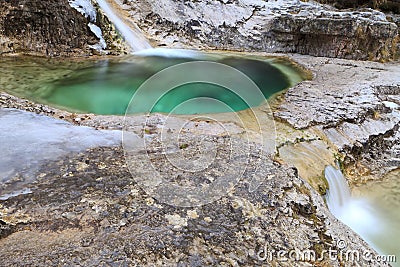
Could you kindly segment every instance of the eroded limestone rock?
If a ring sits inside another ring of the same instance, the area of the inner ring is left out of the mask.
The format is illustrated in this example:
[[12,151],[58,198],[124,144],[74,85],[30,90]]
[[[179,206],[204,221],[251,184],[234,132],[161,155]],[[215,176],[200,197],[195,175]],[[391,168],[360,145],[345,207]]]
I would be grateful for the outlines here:
[[399,106],[400,80],[398,63],[385,64],[315,58],[310,61],[302,56],[296,56],[299,60],[315,72],[315,78],[311,81],[305,81],[286,92],[283,101],[275,113],[276,117],[288,123],[298,129],[313,128],[320,132],[320,137],[328,142],[339,153],[343,155],[342,162],[346,172],[352,182],[360,182],[370,179],[376,179],[388,172],[399,167],[399,131],[400,119]]
[[[344,240],[346,246],[343,250],[371,251],[372,255],[376,254],[359,237],[338,221],[329,213],[321,197],[290,168],[281,165],[264,156],[260,158],[263,183],[255,192],[248,192],[248,181],[251,170],[245,174],[232,192],[217,201],[200,207],[180,208],[169,206],[159,202],[142,190],[128,171],[121,148],[99,148],[48,164],[43,170],[43,175],[32,187],[32,193],[11,198],[1,203],[0,214],[1,223],[0,234],[0,263],[5,266],[22,264],[43,265],[60,264],[94,266],[109,264],[152,266],[171,265],[198,266],[212,265],[229,266],[256,266],[270,264],[277,266],[307,266],[311,263],[337,266],[349,264],[345,259],[331,259],[326,255],[319,260],[314,259],[308,260],[283,259],[276,256],[278,251],[305,253],[311,249],[319,258],[325,250],[341,251],[338,240]],[[372,264],[361,258],[355,265],[367,265]],[[185,180],[172,174],[171,178]],[[245,144],[237,140],[234,145]],[[86,165],[85,169],[79,168],[82,164]]]
[[143,30],[160,45],[172,46],[193,45],[203,48],[212,48],[234,50],[297,53],[319,56],[369,60],[380,60],[385,61],[396,57],[398,28],[395,24],[387,21],[385,14],[371,9],[360,11],[340,11],[328,6],[313,2],[287,1],[190,1],[183,2],[142,0],[144,1],[125,1],[125,7]]

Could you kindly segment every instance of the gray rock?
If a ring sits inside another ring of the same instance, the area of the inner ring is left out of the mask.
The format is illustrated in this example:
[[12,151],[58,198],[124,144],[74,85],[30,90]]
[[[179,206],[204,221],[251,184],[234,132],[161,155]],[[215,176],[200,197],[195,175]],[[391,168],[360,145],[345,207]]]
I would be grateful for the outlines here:
[[299,129],[309,127],[315,125],[323,125],[324,127],[335,126],[346,121],[361,124],[366,118],[373,117],[377,113],[385,113],[387,110],[382,100],[385,94],[378,89],[384,86],[392,86],[396,89],[400,83],[400,76],[396,74],[400,71],[398,64],[384,64],[333,59],[321,58],[313,58],[301,56],[293,56],[296,60],[315,73],[313,81],[305,81],[290,89],[285,94],[284,101],[275,113],[276,117],[286,121],[294,127]]
[[384,61],[393,59],[396,55],[398,28],[395,24],[387,21],[385,14],[371,9],[360,11],[340,11],[330,7],[313,2],[291,1],[197,1],[178,2],[174,1],[164,1],[160,2],[144,0],[128,2],[125,7],[143,30],[160,45],[175,46],[197,46],[203,48],[211,48],[233,50],[297,53],[319,56],[336,57],[340,58]]
[[399,110],[400,78],[398,74],[400,70],[398,64],[384,64],[316,58],[312,59],[301,56],[294,56],[298,61],[304,64],[314,72],[314,80],[303,82],[287,91],[282,102],[275,112],[276,117],[299,129],[314,128],[321,133],[320,137],[334,147],[342,155],[341,162],[351,183],[360,182],[371,179],[378,179],[390,171],[399,167],[399,146],[400,142],[399,135],[400,115]]
[[101,13],[93,14],[94,10],[90,10],[91,14],[82,14],[70,5],[68,0],[37,1],[31,0],[26,1],[18,0],[4,1],[0,7],[0,55],[15,54],[20,54],[46,56],[87,56],[99,53],[94,49],[100,40],[96,36],[89,27],[89,22],[93,22],[97,19],[98,24],[102,27],[108,47],[115,53],[123,53],[125,48],[115,30],[107,19]]
[[[234,266],[259,266],[269,264],[277,266],[309,266],[313,264],[327,264],[331,266],[364,266],[372,263],[363,259],[353,262],[342,259],[329,258],[327,252],[323,259],[299,260],[277,257],[277,253],[297,251],[299,257],[315,253],[315,258],[330,250],[334,253],[344,253],[348,250],[361,252],[371,251],[372,255],[376,254],[353,232],[334,218],[328,211],[322,198],[290,168],[285,167],[264,156],[259,157],[263,182],[256,191],[248,192],[248,180],[254,170],[250,168],[235,187],[234,191],[224,195],[217,201],[200,207],[178,208],[160,203],[141,189],[127,170],[122,148],[98,148],[47,165],[40,180],[32,186],[32,193],[11,198],[1,203],[0,254],[0,264],[9,266],[25,264],[36,265],[69,265],[102,266],[112,264],[120,266],[138,265],[143,266],[203,266],[207,265]],[[83,162],[88,166],[83,170],[77,167]],[[235,145],[241,146],[246,144],[236,139]],[[341,246],[338,240],[344,240],[346,247]],[[67,178],[62,176],[64,172],[71,173]]]

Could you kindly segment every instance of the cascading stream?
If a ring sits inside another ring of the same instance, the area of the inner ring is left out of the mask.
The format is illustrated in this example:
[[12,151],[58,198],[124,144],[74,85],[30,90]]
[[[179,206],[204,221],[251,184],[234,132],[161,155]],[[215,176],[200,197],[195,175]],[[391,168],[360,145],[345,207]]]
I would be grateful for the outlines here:
[[138,27],[131,21],[124,20],[120,18],[117,14],[117,12],[110,3],[106,0],[96,0],[98,4],[103,11],[115,26],[132,50],[132,52],[135,52],[147,49],[151,49],[152,47],[148,41],[143,35]]
[[328,182],[329,186],[329,190],[326,197],[328,207],[332,213],[335,217],[340,218],[343,212],[344,207],[351,201],[351,195],[350,190],[347,184],[347,182],[341,171],[331,166],[327,166],[325,170],[325,176]]
[[[363,194],[359,197],[352,196],[350,189],[344,176],[341,171],[331,166],[327,166],[325,170],[325,176],[329,185],[329,189],[326,196],[327,206],[333,215],[357,233],[379,253],[383,255],[396,255],[397,259],[400,255],[400,245],[397,240],[400,232],[397,228],[396,220],[391,212],[385,204],[369,198]],[[399,263],[391,262],[391,266],[400,266]]]

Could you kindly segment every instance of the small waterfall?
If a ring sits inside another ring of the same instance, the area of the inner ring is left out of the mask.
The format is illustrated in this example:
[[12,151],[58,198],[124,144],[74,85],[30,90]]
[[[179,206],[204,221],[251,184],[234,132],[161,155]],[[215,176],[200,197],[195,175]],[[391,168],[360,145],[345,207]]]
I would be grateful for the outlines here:
[[[350,189],[344,176],[341,171],[331,166],[327,166],[325,170],[325,176],[329,184],[329,190],[327,191],[326,200],[328,208],[334,216],[348,226],[363,238],[374,249],[381,254],[397,254],[398,245],[391,245],[388,241],[392,235],[396,236],[394,229],[386,220],[386,215],[382,209],[376,204],[365,198],[357,198],[352,196]],[[392,263],[395,267],[400,265]]]
[[132,52],[148,49],[152,48],[148,41],[143,35],[138,27],[131,21],[123,21],[116,13],[110,4],[105,0],[96,0],[98,4],[103,11],[115,26],[132,49]]
[[329,185],[329,189],[326,196],[327,204],[329,209],[335,217],[339,218],[343,211],[344,207],[350,202],[351,196],[350,190],[346,180],[341,171],[337,169],[332,166],[327,166],[325,170],[325,177],[327,180]]

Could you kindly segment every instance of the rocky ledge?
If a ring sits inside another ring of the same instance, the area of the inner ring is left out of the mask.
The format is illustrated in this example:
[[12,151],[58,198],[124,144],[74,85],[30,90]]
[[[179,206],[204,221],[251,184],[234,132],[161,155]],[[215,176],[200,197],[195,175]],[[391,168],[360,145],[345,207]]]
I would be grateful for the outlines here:
[[87,19],[76,10],[70,6],[67,0],[35,1],[25,1],[13,0],[11,1],[2,1],[0,8],[0,54],[19,53],[54,56],[61,55],[88,55],[90,50],[89,46],[95,44],[99,41],[89,28]]
[[301,62],[314,72],[314,80],[306,81],[290,89],[285,93],[283,101],[275,113],[275,117],[288,123],[293,127],[299,129],[315,129],[321,138],[327,140],[343,156],[342,161],[344,169],[351,182],[356,183],[371,179],[377,179],[386,173],[399,167],[400,153],[399,127],[400,123],[400,104],[399,100],[400,88],[400,78],[398,74],[400,70],[398,63],[391,63],[385,64],[323,58],[313,58],[301,56],[294,56],[295,59]]

